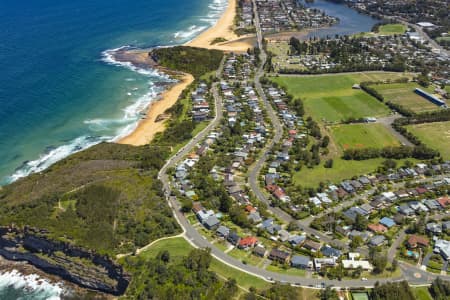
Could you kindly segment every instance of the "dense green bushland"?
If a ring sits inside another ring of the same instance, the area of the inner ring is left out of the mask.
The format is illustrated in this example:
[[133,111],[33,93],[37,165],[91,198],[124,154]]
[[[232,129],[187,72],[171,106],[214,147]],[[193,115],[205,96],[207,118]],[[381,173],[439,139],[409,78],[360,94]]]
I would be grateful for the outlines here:
[[134,278],[124,298],[129,299],[233,299],[238,290],[236,282],[233,278],[224,282],[220,280],[214,272],[208,270],[212,259],[208,250],[194,249],[180,261],[171,258],[170,254],[167,250],[159,253],[156,258],[149,259],[142,256],[126,258],[125,263],[126,268],[137,274]]
[[154,49],[150,54],[161,66],[174,70],[180,71],[191,74],[197,79],[206,73],[217,70],[218,69],[223,56],[223,52],[218,50],[211,50],[200,48],[181,46],[177,46],[175,47]]
[[131,250],[142,246],[157,238],[180,231],[162,194],[159,181],[155,180],[157,171],[164,162],[165,152],[158,147],[134,147],[123,145],[103,143],[69,157],[40,174],[35,174],[3,188],[0,193],[0,225],[15,224],[21,226],[26,225],[47,230],[49,237],[66,241],[104,253],[113,254]]

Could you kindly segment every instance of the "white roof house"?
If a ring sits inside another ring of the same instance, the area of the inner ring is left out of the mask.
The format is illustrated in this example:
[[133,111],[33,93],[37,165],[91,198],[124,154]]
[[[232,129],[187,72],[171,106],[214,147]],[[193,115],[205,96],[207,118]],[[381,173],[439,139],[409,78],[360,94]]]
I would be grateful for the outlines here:
[[373,266],[371,265],[369,261],[365,260],[342,260],[342,264],[344,269],[356,269],[360,267],[364,270],[369,270],[369,271],[373,270]]

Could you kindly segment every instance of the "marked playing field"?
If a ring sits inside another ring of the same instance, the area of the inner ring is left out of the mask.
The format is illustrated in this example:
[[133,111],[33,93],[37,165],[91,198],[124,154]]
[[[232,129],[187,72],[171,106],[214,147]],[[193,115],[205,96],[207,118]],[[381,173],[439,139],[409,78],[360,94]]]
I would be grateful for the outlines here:
[[385,35],[404,34],[408,27],[402,24],[387,24],[379,27],[378,32],[379,35]]
[[409,131],[419,138],[422,142],[431,148],[439,151],[444,159],[450,159],[450,122],[436,122],[434,123],[429,123],[413,125],[410,125],[406,127]]
[[377,117],[388,115],[390,111],[385,105],[361,90],[351,88],[353,85],[365,81],[375,81],[405,77],[411,77],[403,73],[377,72],[358,73],[293,77],[283,76],[270,78],[275,82],[286,88],[288,92],[295,97],[301,98],[304,102],[306,113],[318,121],[329,122],[334,122],[344,120],[350,118]]
[[429,92],[432,92],[432,90],[423,88],[416,83],[395,83],[391,84],[387,84],[373,85],[372,87],[378,91],[385,99],[386,101],[390,101],[396,104],[402,105],[403,107],[416,113],[436,110],[440,108],[423,97],[422,97],[413,92],[415,88],[420,88]]
[[352,298],[355,300],[368,300],[369,298],[367,293],[357,292],[358,293],[353,292],[352,294]]
[[342,150],[353,148],[380,148],[390,146],[399,146],[400,144],[396,137],[390,133],[382,124],[349,124],[347,125],[340,125],[332,126],[329,128],[332,134],[334,140]]

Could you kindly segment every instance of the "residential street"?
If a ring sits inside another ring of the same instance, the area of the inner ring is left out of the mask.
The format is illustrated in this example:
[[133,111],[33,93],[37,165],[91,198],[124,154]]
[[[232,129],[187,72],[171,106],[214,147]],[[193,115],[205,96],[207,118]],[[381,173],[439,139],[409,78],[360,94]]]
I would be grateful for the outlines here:
[[[181,211],[180,205],[175,196],[171,196],[171,187],[169,178],[167,172],[169,168],[173,167],[195,148],[197,144],[203,140],[220,122],[222,118],[222,101],[217,89],[217,83],[215,83],[212,88],[215,104],[216,115],[209,125],[177,153],[167,161],[160,171],[158,177],[162,181],[164,191],[169,204],[173,210],[174,215],[184,232],[184,236],[194,247],[205,248],[211,248],[211,253],[215,258],[228,265],[243,272],[259,277],[267,281],[276,281],[305,286],[315,287],[319,284],[331,285],[337,287],[373,287],[376,282],[382,283],[396,281],[405,279],[414,284],[426,284],[431,282],[437,275],[425,272],[415,266],[411,266],[405,263],[401,263],[400,267],[404,275],[398,278],[386,278],[368,279],[367,281],[357,280],[333,280],[292,276],[268,271],[246,264],[228,255],[213,245],[192,226]],[[255,84],[258,92],[262,98],[265,104],[273,125],[275,133],[274,137],[266,146],[260,158],[252,167],[250,171],[249,182],[251,189],[261,201],[268,203],[268,200],[259,188],[258,175],[268,156],[272,146],[276,143],[281,140],[283,130],[280,122],[275,112],[267,100],[258,79],[264,74],[261,66],[255,77]],[[306,233],[317,235],[322,240],[328,243],[332,243],[336,241],[320,232],[310,228],[308,224],[312,221],[312,217],[298,222]],[[269,207],[270,211],[285,222],[289,222],[293,220],[291,216],[278,208]],[[400,236],[389,250],[391,258],[392,257],[396,247],[402,240]],[[333,209],[338,209],[345,205],[350,205],[358,198],[354,198]],[[262,38],[260,30],[257,30],[258,42],[261,47],[262,44]],[[217,76],[220,80],[223,66],[223,61],[217,73]],[[261,59],[263,63],[267,57],[264,50],[261,53]]]

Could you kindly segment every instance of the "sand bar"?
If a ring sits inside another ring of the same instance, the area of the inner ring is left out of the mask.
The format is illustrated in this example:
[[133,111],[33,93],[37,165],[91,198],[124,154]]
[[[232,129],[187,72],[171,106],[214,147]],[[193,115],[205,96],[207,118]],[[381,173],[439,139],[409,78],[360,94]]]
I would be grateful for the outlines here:
[[178,83],[173,85],[161,95],[161,99],[151,103],[145,119],[141,120],[135,130],[129,135],[118,141],[118,143],[139,146],[147,144],[152,140],[155,134],[164,131],[166,126],[164,120],[156,122],[157,117],[164,113],[169,108],[173,106],[184,89],[195,80],[191,74],[184,74]]

